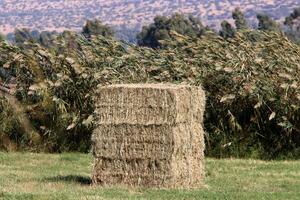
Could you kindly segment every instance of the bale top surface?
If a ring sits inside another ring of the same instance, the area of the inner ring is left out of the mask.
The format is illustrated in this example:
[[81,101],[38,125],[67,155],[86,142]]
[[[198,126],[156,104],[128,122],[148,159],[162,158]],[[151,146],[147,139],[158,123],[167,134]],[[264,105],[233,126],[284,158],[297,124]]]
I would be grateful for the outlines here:
[[118,84],[103,86],[98,86],[101,88],[143,88],[160,89],[171,89],[182,88],[193,87],[189,85],[180,84],[176,85],[177,84],[171,84],[167,83],[169,84]]

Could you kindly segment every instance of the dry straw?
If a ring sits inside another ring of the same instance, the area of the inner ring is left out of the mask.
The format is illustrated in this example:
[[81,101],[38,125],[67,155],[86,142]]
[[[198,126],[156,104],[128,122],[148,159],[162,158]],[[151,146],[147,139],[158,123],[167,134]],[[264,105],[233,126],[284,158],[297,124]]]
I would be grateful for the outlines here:
[[97,184],[106,185],[120,185],[149,187],[182,188],[193,188],[201,186],[204,174],[203,168],[204,150],[204,132],[202,126],[205,103],[205,95],[201,88],[184,85],[142,84],[132,85],[115,85],[100,87],[97,95],[96,106],[96,128],[93,133],[92,140],[95,159],[93,174],[93,182]]

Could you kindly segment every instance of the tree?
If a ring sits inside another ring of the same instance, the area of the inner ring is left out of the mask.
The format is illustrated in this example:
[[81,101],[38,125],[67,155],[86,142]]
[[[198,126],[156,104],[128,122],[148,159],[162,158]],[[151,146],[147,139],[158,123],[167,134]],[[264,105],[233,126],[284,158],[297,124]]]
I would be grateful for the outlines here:
[[285,19],[284,24],[290,27],[294,25],[296,23],[296,19],[300,17],[300,6],[299,8],[295,8],[291,14],[287,17]]
[[[31,31],[28,29],[25,28],[21,29],[17,29],[15,30],[13,35],[13,39],[17,46],[25,48],[26,48],[30,47],[24,43],[27,42],[36,42],[43,46],[44,47],[48,48],[52,46],[53,46],[54,35],[57,34],[54,30],[54,32],[44,31],[40,32],[36,30]],[[12,38],[10,35],[9,37],[10,41]]]
[[258,25],[258,30],[266,31],[270,31],[281,32],[280,26],[277,24],[275,20],[271,19],[271,17],[266,14],[259,13],[258,15],[257,13],[257,18],[259,22]]
[[[80,36],[81,35],[75,32],[73,32],[69,30],[67,30],[63,31],[57,38],[57,41],[64,43],[66,48],[65,50],[72,50],[70,51],[77,49],[79,49],[79,45],[77,41],[77,40]],[[57,49],[60,51],[60,48]]]
[[235,9],[232,14],[232,18],[234,19],[236,28],[239,30],[241,29],[245,29],[249,28],[243,12],[238,8],[235,8]]
[[159,40],[164,39],[170,39],[167,28],[166,23],[167,25],[168,18],[167,18],[163,16],[158,16],[154,18],[154,23],[149,25],[150,26],[143,26],[142,30],[141,32],[137,34],[137,43],[142,46],[147,46],[153,48],[160,46]]
[[291,14],[287,17],[285,18],[284,25],[286,25],[288,28],[285,33],[290,39],[298,43],[300,43],[300,6],[299,8],[295,8]]
[[208,28],[203,26],[200,20],[192,16],[187,17],[181,14],[176,13],[170,17],[160,16],[156,16],[153,23],[148,26],[144,26],[141,31],[137,36],[137,41],[140,46],[147,46],[153,48],[157,48],[162,47],[161,40],[172,40],[173,38],[171,32],[174,31],[180,34],[195,38],[202,36]]
[[42,31],[39,35],[38,42],[43,46],[49,48],[49,47],[53,46],[54,34],[55,36],[56,32]]
[[113,37],[114,35],[114,31],[110,26],[102,24],[102,22],[101,21],[96,19],[97,20],[87,20],[87,21],[82,31],[83,35],[87,38],[91,38],[92,35],[101,35],[107,37]]
[[221,24],[221,29],[219,33],[221,37],[225,38],[225,39],[234,37],[235,35],[235,30],[232,26],[228,21],[224,20]]
[[35,39],[32,35],[29,29],[25,28],[21,28],[23,29],[15,29],[14,34],[15,43],[19,46],[21,46],[27,41],[35,41]]

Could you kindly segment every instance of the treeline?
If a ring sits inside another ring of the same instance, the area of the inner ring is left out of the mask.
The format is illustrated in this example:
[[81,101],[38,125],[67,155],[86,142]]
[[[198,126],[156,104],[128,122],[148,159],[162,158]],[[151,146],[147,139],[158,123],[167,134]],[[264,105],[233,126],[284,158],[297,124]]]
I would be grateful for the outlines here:
[[[138,36],[138,46],[114,39],[112,29],[98,21],[88,21],[80,33],[66,31],[56,35],[43,44],[37,37],[10,44],[2,40],[0,44],[0,73],[1,81],[24,108],[23,109],[32,128],[30,133],[25,133],[27,124],[16,114],[17,106],[5,95],[0,95],[0,149],[25,149],[50,152],[77,151],[88,152],[90,147],[90,138],[94,122],[93,113],[94,109],[93,96],[98,85],[118,83],[176,83],[202,85],[206,91],[207,101],[204,126],[206,133],[206,156],[225,157],[287,158],[300,158],[300,53],[300,46],[286,37],[287,33],[274,27],[280,27],[263,17],[258,30],[249,28],[242,12],[236,9],[233,14],[235,28],[225,22],[219,33],[202,25],[198,19],[175,14],[171,17],[156,17],[154,23],[144,28]],[[14,84],[15,88],[11,91],[9,86]],[[292,22],[296,19],[293,13]],[[295,26],[296,21],[289,23]]]
[[[93,35],[101,35],[107,37],[113,37],[119,40],[123,40],[132,44],[136,43],[136,39],[135,35],[139,32],[137,28],[128,28],[124,26],[111,27],[102,23],[101,21],[96,19],[97,20],[87,20],[85,25],[79,33],[89,38]],[[53,46],[53,41],[56,37],[66,35],[73,31],[67,30],[60,33],[55,31],[44,31],[40,32],[36,30],[31,30],[27,28],[22,28],[20,29],[15,29],[14,33],[10,33],[5,36],[0,34],[0,40],[7,40],[12,43],[21,46],[27,42],[36,42],[47,48]]]
[[[183,35],[186,35],[190,37],[201,37],[207,31],[212,31],[225,39],[234,37],[237,31],[248,29],[264,31],[273,31],[283,33],[291,40],[296,43],[300,43],[300,8],[295,8],[290,15],[286,17],[282,25],[278,23],[266,14],[259,13],[256,15],[258,23],[254,28],[250,26],[242,11],[237,7],[232,13],[232,18],[234,22],[234,26],[225,20],[221,22],[219,31],[214,30],[202,24],[200,19],[196,18],[191,15],[187,16],[178,13],[169,17],[161,16],[154,17],[154,23],[143,27],[141,31],[136,35],[135,35],[138,31],[134,29],[130,29],[123,26],[121,27],[115,28],[102,24],[102,22],[98,20],[88,20],[82,30],[81,33],[88,38],[94,35],[99,35],[113,37],[124,40],[131,43],[136,43],[142,46],[146,46],[154,48],[162,47],[159,40],[171,39],[170,31],[175,31]],[[35,30],[31,31],[28,29],[25,28],[21,29],[16,29],[14,33],[8,34],[8,39],[18,45],[22,45],[26,41],[35,41],[46,47],[51,46],[51,42],[53,38],[60,34],[64,34],[66,33],[61,33],[45,31],[39,32]],[[5,38],[2,35],[0,38]]]

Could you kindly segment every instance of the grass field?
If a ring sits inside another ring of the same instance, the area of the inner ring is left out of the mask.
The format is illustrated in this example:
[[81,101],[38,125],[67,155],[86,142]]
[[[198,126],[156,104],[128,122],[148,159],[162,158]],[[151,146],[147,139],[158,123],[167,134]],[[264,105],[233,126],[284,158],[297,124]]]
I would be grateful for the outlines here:
[[95,187],[90,185],[90,177],[92,158],[89,154],[66,153],[62,154],[42,154],[20,153],[0,153],[0,199],[81,199],[85,200],[104,199],[208,199],[295,199],[300,200],[300,161],[270,161],[227,159],[218,160],[216,159],[206,159],[206,174],[205,187],[198,190],[168,190],[146,189],[108,188]]

